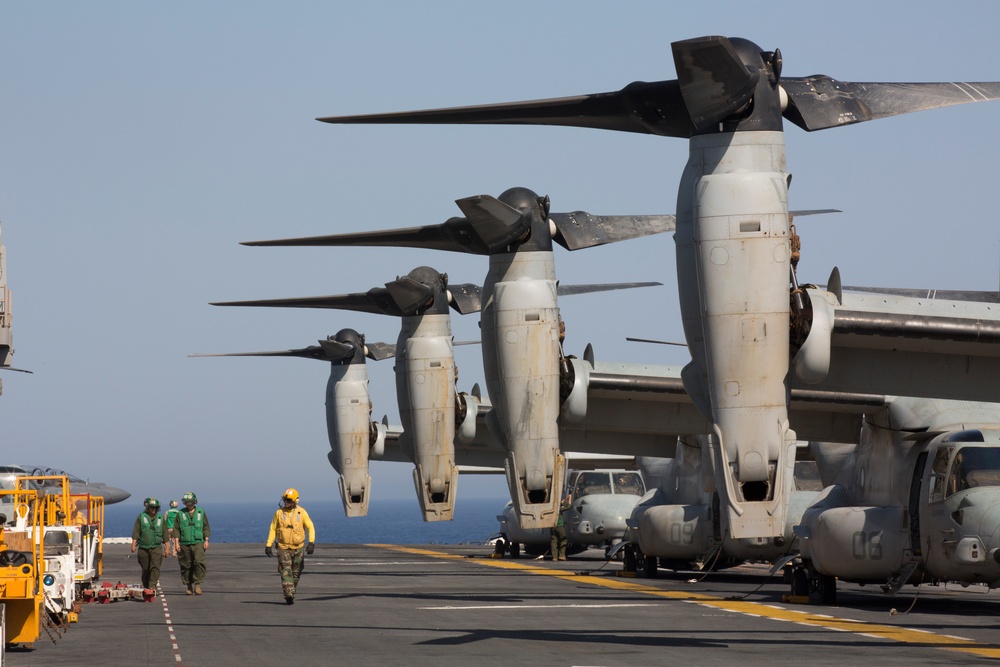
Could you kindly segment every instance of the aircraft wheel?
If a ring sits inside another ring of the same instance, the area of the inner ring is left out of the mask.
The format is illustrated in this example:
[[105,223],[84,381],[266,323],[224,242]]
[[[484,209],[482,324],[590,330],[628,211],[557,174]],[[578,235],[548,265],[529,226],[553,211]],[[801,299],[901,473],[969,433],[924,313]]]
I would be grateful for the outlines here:
[[505,553],[507,548],[507,544],[506,540],[502,536],[496,540],[495,544],[495,548],[494,555],[502,558]]
[[809,593],[809,579],[807,570],[802,567],[795,567],[792,572],[791,593],[793,596],[804,597],[808,597]]
[[520,544],[516,542],[511,542],[509,549],[510,557],[513,559],[520,559]]
[[638,569],[638,558],[634,547],[630,545],[622,549],[623,572],[636,572]]
[[816,581],[817,591],[820,601],[824,604],[835,604],[837,595],[836,592],[836,577],[828,575],[818,575]]
[[657,578],[658,561],[657,557],[653,556],[646,556],[643,562],[644,575],[648,578]]

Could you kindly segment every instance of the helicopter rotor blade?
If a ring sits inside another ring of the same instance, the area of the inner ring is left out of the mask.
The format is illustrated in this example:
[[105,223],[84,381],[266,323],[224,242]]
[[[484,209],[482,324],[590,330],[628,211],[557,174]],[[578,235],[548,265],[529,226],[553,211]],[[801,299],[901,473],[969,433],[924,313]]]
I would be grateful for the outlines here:
[[377,314],[384,314],[386,302],[391,307],[395,306],[387,293],[381,301],[374,297],[370,292],[379,290],[386,292],[385,288],[376,288],[368,293],[362,293],[309,297],[223,302],[214,302],[209,305],[216,306],[267,307],[339,309]]
[[671,45],[681,93],[692,123],[697,130],[702,130],[746,108],[750,102],[760,77],[760,70],[748,69],[727,37],[711,36],[675,42]]
[[671,215],[601,216],[581,211],[568,213],[551,213],[549,219],[556,225],[557,233],[552,239],[570,251],[598,246],[625,240],[661,233],[674,231],[676,227],[676,217]]
[[782,116],[804,130],[812,131],[960,104],[1000,99],[1000,82],[881,83],[858,83],[842,82],[824,75],[801,78],[782,78],[781,85],[788,95],[789,104]]
[[664,283],[656,282],[628,282],[624,283],[587,284],[569,285],[558,284],[557,291],[558,296],[568,296],[618,290],[657,286],[662,286]]

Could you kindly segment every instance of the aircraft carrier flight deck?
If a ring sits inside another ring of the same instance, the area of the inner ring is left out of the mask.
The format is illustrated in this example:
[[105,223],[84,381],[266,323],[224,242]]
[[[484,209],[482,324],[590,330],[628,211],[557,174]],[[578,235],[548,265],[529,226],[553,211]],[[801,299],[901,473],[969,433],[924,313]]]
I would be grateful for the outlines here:
[[[390,546],[320,544],[307,562],[294,605],[285,605],[274,560],[266,557],[261,545],[211,544],[203,596],[184,595],[175,559],[165,559],[157,596],[151,603],[132,600],[84,605],[78,621],[53,640],[43,632],[31,651],[8,649],[3,665],[241,665],[322,665],[333,664],[436,665],[505,664],[560,665],[764,664],[780,661],[813,665],[855,664],[960,665],[1000,658],[1000,619],[996,595],[974,587],[908,586],[892,599],[873,586],[839,585],[837,606],[783,603],[789,587],[762,566],[744,566],[711,574],[660,571],[656,578],[617,576],[622,564],[605,561],[599,549],[560,561],[492,559],[492,547],[481,545]],[[137,583],[140,569],[125,544],[105,546],[103,582]]]

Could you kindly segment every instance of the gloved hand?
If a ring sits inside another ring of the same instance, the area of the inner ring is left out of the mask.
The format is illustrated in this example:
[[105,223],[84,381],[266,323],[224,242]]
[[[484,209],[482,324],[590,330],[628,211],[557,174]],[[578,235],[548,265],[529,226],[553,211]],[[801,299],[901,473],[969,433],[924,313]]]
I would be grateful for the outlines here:
[[265,548],[265,553],[267,557],[273,557],[272,545],[266,545]]
[[306,548],[306,555],[310,555],[314,553],[315,545],[313,542],[309,542]]

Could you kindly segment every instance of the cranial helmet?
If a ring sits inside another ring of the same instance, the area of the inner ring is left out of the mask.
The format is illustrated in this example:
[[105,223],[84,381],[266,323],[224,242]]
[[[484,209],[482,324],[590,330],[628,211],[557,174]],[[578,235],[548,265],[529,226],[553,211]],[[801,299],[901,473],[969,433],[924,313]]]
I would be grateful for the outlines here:
[[198,503],[197,496],[192,492],[187,492],[182,497],[182,501],[186,504],[190,502],[196,504]]
[[173,500],[169,501],[169,507],[172,508],[176,508],[178,507],[178,503],[176,500]]
[[149,498],[147,505],[148,507],[153,508],[159,509],[160,507],[160,502],[155,498]]
[[299,499],[299,495],[298,491],[294,488],[288,488],[282,496],[282,500],[287,499],[297,503]]

